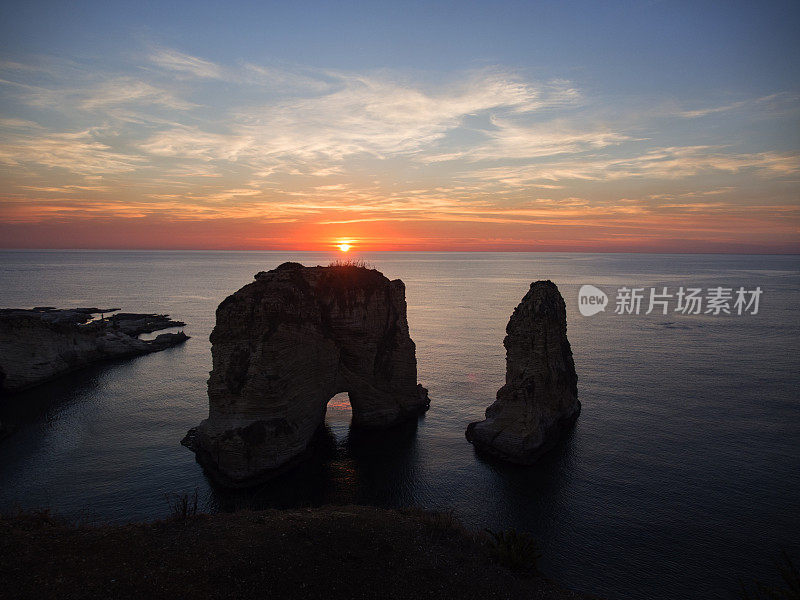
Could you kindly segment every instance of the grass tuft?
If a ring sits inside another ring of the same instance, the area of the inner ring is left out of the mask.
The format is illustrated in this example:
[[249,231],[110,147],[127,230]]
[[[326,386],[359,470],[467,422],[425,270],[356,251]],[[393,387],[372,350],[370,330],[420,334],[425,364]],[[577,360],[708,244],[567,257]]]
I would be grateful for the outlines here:
[[354,258],[347,258],[345,259],[337,259],[329,263],[327,267],[344,268],[358,268],[372,270],[375,266],[362,259]]
[[191,495],[187,493],[181,494],[166,494],[167,501],[170,509],[170,518],[175,521],[184,522],[191,517],[196,516],[198,509],[198,492],[196,488]]
[[416,507],[412,508],[399,509],[401,513],[416,518],[423,523],[427,530],[431,533],[437,536],[443,536],[462,535],[468,537],[472,537],[470,533],[466,530],[456,516],[453,510],[441,511],[431,511]]
[[491,552],[499,563],[514,571],[529,572],[538,572],[537,562],[541,557],[536,540],[529,534],[512,529],[496,532],[487,529],[486,532],[489,536],[491,545]]

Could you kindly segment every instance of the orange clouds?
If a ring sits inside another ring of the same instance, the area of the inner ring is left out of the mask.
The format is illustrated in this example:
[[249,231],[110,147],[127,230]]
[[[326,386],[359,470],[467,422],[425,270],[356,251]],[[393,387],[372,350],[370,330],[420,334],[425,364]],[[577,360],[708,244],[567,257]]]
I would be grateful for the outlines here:
[[0,226],[3,247],[35,247],[269,249],[328,250],[333,243],[356,240],[359,251],[390,250],[548,250],[581,251],[748,251],[797,252],[797,237],[800,208],[792,205],[767,205],[754,212],[751,207],[722,202],[686,203],[667,201],[658,206],[625,200],[594,204],[576,197],[559,201],[543,199],[511,208],[486,204],[469,207],[455,202],[405,204],[402,211],[384,210],[369,205],[341,207],[322,204],[300,205],[261,202],[231,210],[223,204],[218,209],[174,200],[131,203],[57,199],[15,200],[6,198],[0,201]]
[[[740,124],[758,122],[758,131],[788,131],[790,96],[773,94],[687,110],[668,109],[634,116],[614,99],[592,98],[575,83],[561,79],[538,81],[512,69],[496,65],[432,78],[394,72],[346,72],[295,66],[226,65],[159,46],[139,57],[145,63],[104,68],[54,61],[36,69],[0,63],[0,94],[5,100],[0,129],[0,247],[24,247],[291,249],[320,250],[347,239],[358,240],[358,250],[458,250],[799,251],[798,179],[800,158],[795,146],[778,136],[755,140]],[[716,127],[702,127],[708,118],[718,119]]]

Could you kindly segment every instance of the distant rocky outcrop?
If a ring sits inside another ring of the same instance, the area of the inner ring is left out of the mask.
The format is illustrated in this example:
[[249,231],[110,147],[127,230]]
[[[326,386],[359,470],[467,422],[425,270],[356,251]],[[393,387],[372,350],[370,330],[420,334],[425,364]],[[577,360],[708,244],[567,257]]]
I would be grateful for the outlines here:
[[33,309],[0,309],[0,393],[16,392],[103,360],[134,356],[162,350],[185,341],[188,337],[183,332],[159,334],[154,340],[140,340],[138,335],[168,328],[185,326],[184,322],[169,320],[168,315],[119,313],[107,317],[104,315],[120,310],[116,308],[103,309],[92,308],[58,309],[51,307],[37,307]]
[[507,335],[504,340],[506,351],[506,383],[497,393],[497,399],[486,411],[486,420],[469,424],[465,436],[477,449],[511,462],[522,464],[531,464],[555,443],[565,429],[574,422],[580,411],[581,405],[577,398],[577,378],[570,344],[567,338],[566,310],[565,303],[556,285],[549,280],[532,283],[528,292],[514,311],[506,328]]
[[323,425],[328,401],[339,392],[349,392],[353,426],[369,428],[387,427],[416,416],[428,407],[427,390],[417,383],[415,345],[408,333],[404,283],[399,280],[390,281],[377,270],[354,266],[306,267],[297,263],[285,263],[273,270],[256,274],[255,280],[224,300],[217,309],[215,327],[211,335],[213,366],[208,384],[209,417],[187,435],[182,442],[196,452],[197,458],[214,481],[229,486],[245,486],[273,476],[299,460],[306,452],[317,429]]

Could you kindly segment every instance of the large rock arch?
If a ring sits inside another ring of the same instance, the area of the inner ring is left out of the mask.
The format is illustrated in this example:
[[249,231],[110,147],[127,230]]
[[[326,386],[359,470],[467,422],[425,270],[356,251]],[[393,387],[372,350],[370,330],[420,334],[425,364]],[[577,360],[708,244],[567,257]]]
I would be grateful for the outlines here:
[[349,393],[354,426],[373,428],[388,427],[419,414],[428,407],[427,390],[417,383],[415,345],[408,332],[404,283],[400,280],[390,281],[377,270],[354,266],[305,267],[297,263],[284,263],[272,271],[255,274],[255,280],[224,300],[217,309],[216,325],[211,335],[213,366],[208,384],[209,416],[183,440],[194,452],[213,480],[228,486],[246,486],[268,478],[296,463],[306,452],[317,429],[323,424],[328,401],[339,392]]

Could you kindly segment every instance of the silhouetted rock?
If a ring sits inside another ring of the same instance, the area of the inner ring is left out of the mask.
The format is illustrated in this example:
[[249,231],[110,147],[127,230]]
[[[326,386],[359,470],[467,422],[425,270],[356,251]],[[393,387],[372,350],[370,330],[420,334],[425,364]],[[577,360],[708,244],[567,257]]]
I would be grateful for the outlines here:
[[209,417],[187,435],[183,443],[196,452],[198,460],[216,482],[230,486],[245,486],[274,475],[303,457],[317,428],[323,424],[328,401],[339,392],[349,392],[354,426],[372,428],[388,427],[415,416],[428,407],[427,390],[417,383],[415,348],[408,331],[404,284],[401,280],[390,281],[378,271],[354,266],[306,267],[297,263],[284,263],[272,271],[257,273],[255,280],[224,300],[217,309],[216,325],[211,335],[213,367],[208,383]]
[[[0,391],[8,393],[24,389],[103,360],[134,356],[157,351],[179,344],[189,338],[183,332],[161,334],[153,340],[140,340],[138,335],[172,327],[185,326],[183,322],[170,320],[167,315],[119,313],[106,318],[102,315],[120,310],[116,308],[103,309],[95,308],[57,309],[50,307],[38,307],[33,309],[0,309]],[[100,319],[92,319],[97,314],[101,315]]]
[[565,429],[574,422],[580,411],[581,405],[577,398],[577,380],[571,348],[566,333],[566,309],[564,301],[556,285],[548,280],[532,283],[528,292],[514,311],[506,328],[507,335],[504,340],[506,351],[506,383],[497,393],[497,399],[486,411],[486,420],[469,424],[465,436],[478,449],[514,463],[531,464],[555,443]]

